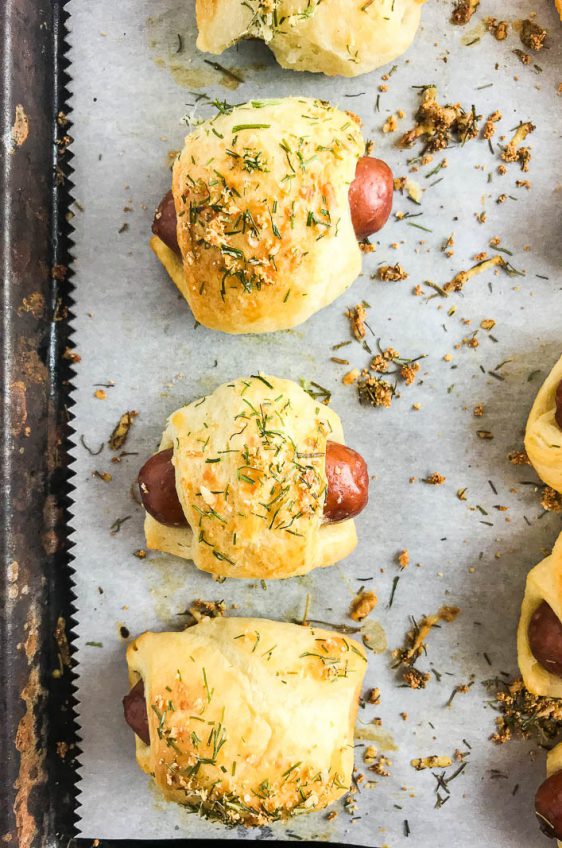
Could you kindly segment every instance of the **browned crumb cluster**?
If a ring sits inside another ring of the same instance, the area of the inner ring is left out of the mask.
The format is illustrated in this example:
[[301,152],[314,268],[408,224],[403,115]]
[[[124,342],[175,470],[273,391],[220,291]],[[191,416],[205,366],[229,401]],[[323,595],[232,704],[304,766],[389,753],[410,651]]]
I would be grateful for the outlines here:
[[381,280],[394,282],[404,280],[408,278],[408,274],[398,262],[394,265],[383,265],[379,267],[376,273],[376,277]]
[[520,39],[524,46],[533,51],[540,51],[544,46],[544,42],[547,36],[547,31],[535,22],[527,19],[522,22],[520,33]]
[[458,25],[465,25],[470,21],[479,5],[480,0],[458,0],[451,14],[451,23]]
[[189,608],[189,612],[196,621],[198,622],[205,618],[215,618],[224,616],[226,608],[224,600],[216,601],[208,601],[197,598]]
[[395,660],[394,667],[402,669],[402,679],[411,688],[425,688],[430,678],[429,673],[423,672],[415,667],[416,662],[425,650],[425,642],[431,630],[441,622],[449,623],[455,620],[460,611],[460,607],[452,606],[443,606],[436,614],[423,617],[418,624],[413,618],[413,627],[407,632],[404,647],[393,652]]
[[442,485],[446,481],[446,477],[437,472],[435,472],[422,479],[424,482],[431,485]]
[[349,614],[352,619],[356,621],[361,621],[366,618],[378,603],[377,595],[371,591],[362,591],[353,599]]
[[410,555],[408,550],[404,549],[398,554],[397,559],[398,565],[403,569],[407,568],[410,562]]
[[502,744],[513,738],[535,738],[543,744],[557,737],[562,729],[562,700],[532,694],[526,688],[520,678],[508,683],[496,678],[484,683],[494,694],[494,707],[501,714],[496,719],[496,732],[490,737],[496,744]]
[[366,698],[366,702],[370,704],[376,705],[380,704],[381,698],[380,688],[374,687],[376,688],[371,689],[368,694]]
[[363,757],[365,764],[369,766],[369,770],[380,776],[390,776],[389,768],[392,764],[391,760],[382,754],[379,754],[374,746],[370,746],[365,749]]
[[556,512],[562,512],[562,495],[550,487],[549,486],[545,486],[542,491],[541,498],[541,506],[545,511]]
[[482,137],[487,140],[493,137],[496,129],[495,125],[502,117],[502,113],[498,110],[494,110],[488,117],[484,125],[482,132]]
[[530,465],[530,461],[528,456],[525,450],[520,451],[511,451],[508,455],[508,459],[511,464],[516,465]]
[[137,410],[125,411],[120,417],[119,420],[109,438],[108,443],[110,449],[114,451],[121,450],[124,446],[134,419],[139,414]]
[[463,143],[478,136],[478,123],[482,118],[475,113],[474,106],[468,112],[459,104],[440,105],[436,99],[437,93],[435,86],[429,86],[422,89],[420,105],[416,114],[416,125],[403,135],[400,141],[401,147],[411,147],[418,140],[422,140],[424,144],[423,153],[436,151],[447,148],[451,141]]
[[518,163],[523,171],[528,171],[531,158],[531,151],[529,147],[523,145],[523,141],[535,130],[535,125],[530,122],[523,122],[517,128],[512,138],[504,148],[500,157],[505,161],[511,163]]
[[508,33],[508,22],[504,20],[498,21],[493,17],[488,17],[486,20],[486,25],[489,32],[493,35],[496,40],[501,41],[506,40]]
[[350,323],[351,330],[356,340],[360,341],[364,339],[366,334],[365,320],[366,316],[366,305],[362,303],[348,309],[346,313]]

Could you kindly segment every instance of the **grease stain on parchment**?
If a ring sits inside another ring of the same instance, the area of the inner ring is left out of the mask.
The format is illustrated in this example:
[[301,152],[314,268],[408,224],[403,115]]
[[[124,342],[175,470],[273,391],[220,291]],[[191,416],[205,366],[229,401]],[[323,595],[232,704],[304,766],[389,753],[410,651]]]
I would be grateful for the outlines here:
[[391,733],[379,726],[367,725],[356,725],[354,733],[355,740],[366,741],[374,743],[378,750],[383,751],[397,751],[398,748]]
[[[197,52],[195,45],[197,34],[194,21],[178,17],[176,9],[158,15],[149,17],[146,22],[149,46],[152,52],[155,65],[169,72],[179,86],[189,89],[201,89],[207,86],[219,84],[228,89],[233,90],[238,89],[240,81],[206,64]],[[230,71],[238,76],[241,72],[233,67]]]

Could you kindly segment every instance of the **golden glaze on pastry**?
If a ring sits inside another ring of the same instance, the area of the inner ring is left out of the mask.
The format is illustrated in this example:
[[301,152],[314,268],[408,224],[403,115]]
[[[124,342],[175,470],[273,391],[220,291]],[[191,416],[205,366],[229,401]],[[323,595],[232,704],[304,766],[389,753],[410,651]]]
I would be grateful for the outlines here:
[[562,698],[562,677],[550,673],[534,656],[530,647],[528,633],[531,618],[542,602],[546,602],[561,621],[562,619],[562,533],[558,538],[550,555],[543,560],[530,571],[527,577],[524,599],[522,605],[517,637],[518,662],[525,686],[532,694]]
[[281,66],[297,70],[352,77],[368,72],[392,61],[408,49],[414,38],[419,24],[423,0],[247,0],[197,0],[196,10],[199,33],[197,45],[200,50],[218,54],[237,41],[244,37],[260,38],[268,44]]
[[153,778],[166,799],[197,807],[202,813],[230,824],[260,825],[300,812],[321,810],[349,790],[353,765],[353,735],[359,695],[366,667],[365,651],[358,643],[337,633],[263,619],[209,618],[180,633],[144,633],[127,647],[130,685],[143,678],[149,724],[150,746],[135,737],[137,762]]
[[323,511],[326,492],[325,452],[327,439],[344,444],[341,421],[336,413],[313,399],[294,382],[266,375],[257,375],[223,384],[210,395],[176,411],[170,416],[159,450],[173,448],[177,492],[189,527],[172,527],[161,524],[147,513],[145,521],[146,546],[191,560],[203,571],[230,577],[275,579],[304,574],[316,567],[331,565],[348,555],[355,547],[357,540],[354,522],[350,519],[332,524],[324,523]]
[[184,148],[174,165],[172,187],[178,222],[177,235],[183,261],[155,235],[151,240],[152,248],[191,307],[196,320],[208,327],[230,333],[266,332],[294,327],[342,294],[361,271],[361,255],[352,222],[348,193],[365,146],[356,116],[340,111],[321,101],[304,98],[287,98],[280,100],[256,101],[227,110],[198,126],[186,139]]
[[542,480],[558,492],[562,492],[562,430],[555,421],[556,406],[555,397],[558,385],[562,379],[562,356],[555,365],[540,389],[535,400],[527,422],[525,438],[525,447],[529,458],[537,473]]

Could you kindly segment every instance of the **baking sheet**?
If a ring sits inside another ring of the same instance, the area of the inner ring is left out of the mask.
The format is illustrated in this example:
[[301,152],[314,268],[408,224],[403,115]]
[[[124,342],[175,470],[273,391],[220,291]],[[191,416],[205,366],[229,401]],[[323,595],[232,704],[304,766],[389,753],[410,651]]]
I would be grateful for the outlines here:
[[[196,51],[192,0],[99,0],[92,4],[69,0],[75,179],[74,342],[79,355],[73,396],[75,437],[72,535],[77,615],[74,630],[81,741],[78,834],[92,838],[301,838],[380,846],[479,844],[528,848],[544,844],[531,811],[533,794],[544,773],[544,754],[529,742],[496,747],[488,740],[495,719],[481,680],[516,671],[515,630],[526,573],[549,550],[560,529],[560,514],[542,514],[531,468],[508,463],[507,451],[520,448],[527,412],[541,382],[560,353],[561,256],[559,188],[561,28],[551,4],[518,0],[509,6],[509,21],[535,13],[550,32],[549,47],[535,57],[543,72],[521,64],[511,50],[521,47],[516,32],[499,44],[483,29],[483,15],[506,17],[505,3],[484,1],[468,27],[449,25],[450,3],[429,0],[417,40],[386,83],[380,78],[390,67],[350,81],[280,70],[264,45],[248,41],[217,59],[245,80],[241,85],[207,65]],[[500,134],[526,119],[536,123],[529,175],[509,164],[506,176],[496,174],[500,160],[482,140],[451,148],[411,176],[425,189],[420,208],[396,194],[394,210],[424,215],[387,224],[375,253],[365,256],[363,274],[344,297],[293,331],[253,337],[229,337],[199,327],[146,245],[154,208],[169,185],[169,152],[180,148],[186,127],[181,118],[211,114],[197,94],[238,103],[255,96],[311,95],[330,100],[361,115],[365,132],[399,177],[408,175],[407,160],[417,153],[396,148],[397,135],[380,132],[386,117],[402,108],[401,130],[411,126],[419,95],[414,87],[435,82],[443,99],[474,107],[484,116],[501,109]],[[381,704],[360,709],[358,723],[376,735],[375,716],[393,742],[388,777],[371,774],[361,762],[365,741],[357,741],[357,768],[377,785],[356,795],[356,811],[304,816],[266,829],[229,831],[163,801],[134,763],[134,741],[122,718],[121,699],[127,688],[123,625],[131,633],[182,627],[183,613],[195,598],[222,599],[239,614],[301,620],[309,594],[311,618],[346,624],[350,602],[361,585],[376,590],[380,601],[372,617],[383,625],[391,649],[401,645],[412,614],[418,619],[447,603],[462,607],[458,620],[430,633],[427,658],[418,665],[438,671],[424,691],[401,687],[388,654],[370,654],[366,688],[381,688]],[[258,370],[317,382],[333,391],[332,404],[343,418],[347,441],[365,456],[374,477],[369,508],[358,520],[359,546],[343,564],[284,582],[229,581],[221,586],[186,562],[153,552],[143,561],[133,555],[143,544],[142,511],[129,493],[139,466],[157,446],[167,414],[229,379]],[[357,342],[335,352],[331,346],[351,338],[344,309],[365,299],[369,304],[370,345],[394,346],[404,357],[425,354],[419,378],[388,410],[360,407],[354,388],[340,383],[346,368],[329,361],[335,354],[362,368],[370,358]],[[524,277],[484,273],[448,299],[413,296],[412,288],[428,279],[441,285],[468,266],[496,235]],[[464,771],[451,783],[448,801],[436,810],[436,782],[431,770],[416,772],[409,763],[413,757],[451,754],[469,750]],[[138,410],[126,447],[133,454],[114,464],[108,447],[91,456],[108,437],[122,411]],[[370,278],[379,263],[398,262],[409,272],[408,280],[389,284]],[[497,322],[492,335],[479,331],[479,348],[455,347],[489,317]],[[442,487],[424,484],[421,479],[436,471],[447,478]],[[473,681],[471,688],[446,705],[454,686]],[[407,547],[410,566],[401,573],[395,555]],[[454,256],[448,257],[439,248],[454,231]],[[515,179],[530,178],[532,190],[515,188]],[[450,167],[426,177],[445,156]],[[474,405],[484,404],[484,418],[473,417]],[[481,225],[474,216],[485,209],[488,219]],[[477,430],[491,431],[493,439],[479,439]],[[94,472],[110,472],[112,481],[104,482]],[[392,607],[387,604],[398,575]]]

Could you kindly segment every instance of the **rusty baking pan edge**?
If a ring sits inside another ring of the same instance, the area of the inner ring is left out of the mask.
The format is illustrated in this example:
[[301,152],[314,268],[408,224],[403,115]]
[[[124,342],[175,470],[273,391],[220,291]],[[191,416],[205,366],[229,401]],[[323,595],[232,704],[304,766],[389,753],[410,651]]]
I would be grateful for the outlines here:
[[[0,206],[2,279],[0,348],[3,415],[0,442],[0,540],[3,566],[0,581],[0,801],[0,837],[5,844],[22,848],[92,846],[92,841],[75,838],[77,779],[74,761],[79,748],[79,729],[75,721],[72,658],[73,599],[71,531],[68,512],[73,486],[70,447],[73,368],[79,358],[72,345],[72,223],[72,126],[67,114],[69,76],[66,0],[4,0],[0,5],[0,35],[3,55],[1,99],[2,135],[2,202]],[[207,844],[197,840],[179,839],[172,842],[104,841],[99,846],[150,846]],[[238,845],[245,840],[212,840],[208,845]]]

